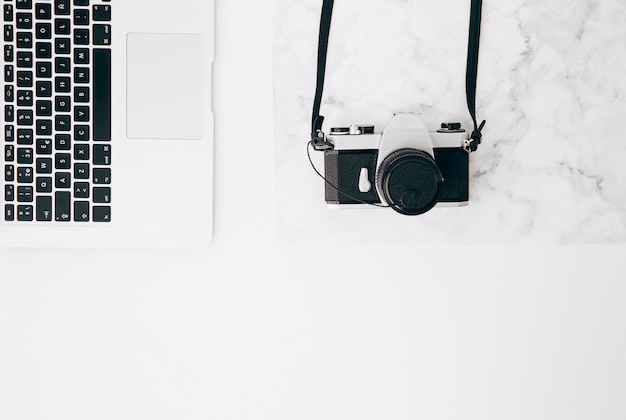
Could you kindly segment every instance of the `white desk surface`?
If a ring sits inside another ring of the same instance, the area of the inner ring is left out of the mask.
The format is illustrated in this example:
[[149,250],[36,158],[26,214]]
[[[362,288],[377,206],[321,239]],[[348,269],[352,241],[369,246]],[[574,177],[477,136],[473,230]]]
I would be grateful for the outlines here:
[[15,420],[300,419],[623,419],[626,415],[626,317],[625,246],[512,247],[416,246],[289,247],[277,245],[274,221],[271,58],[271,15],[268,4],[249,0],[244,2],[220,1],[217,7],[216,138],[215,238],[210,248],[201,251],[51,250],[0,249],[0,419]]

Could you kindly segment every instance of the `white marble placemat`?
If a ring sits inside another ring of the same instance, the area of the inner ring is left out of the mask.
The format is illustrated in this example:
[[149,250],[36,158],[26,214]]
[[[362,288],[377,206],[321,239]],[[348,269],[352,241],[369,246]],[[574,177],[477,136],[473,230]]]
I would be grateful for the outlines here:
[[[324,201],[324,183],[309,166],[306,150],[316,75],[317,41],[322,0],[274,0],[275,183],[278,238],[284,243],[344,244],[381,243],[453,244],[462,243],[612,243],[626,240],[626,24],[626,3],[622,0],[484,0],[478,95],[478,118],[487,120],[481,148],[470,159],[470,205],[464,208],[436,209],[417,217],[402,216],[389,209],[328,210]],[[395,112],[413,112],[432,130],[443,121],[456,120],[471,128],[465,98],[465,69],[470,0],[336,0],[333,19],[322,113],[326,118],[325,127],[370,123],[382,130]],[[314,163],[323,170],[323,153],[313,152]]]

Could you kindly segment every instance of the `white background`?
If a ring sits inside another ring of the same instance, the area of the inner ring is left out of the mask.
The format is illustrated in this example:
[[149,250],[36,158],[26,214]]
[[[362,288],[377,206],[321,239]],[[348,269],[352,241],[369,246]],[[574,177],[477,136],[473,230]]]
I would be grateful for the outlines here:
[[296,247],[276,245],[274,221],[271,60],[271,12],[266,2],[238,1],[217,4],[215,238],[209,249],[198,251],[38,250],[0,249],[0,420],[202,419],[626,419],[626,321],[623,246],[545,247],[352,246]]

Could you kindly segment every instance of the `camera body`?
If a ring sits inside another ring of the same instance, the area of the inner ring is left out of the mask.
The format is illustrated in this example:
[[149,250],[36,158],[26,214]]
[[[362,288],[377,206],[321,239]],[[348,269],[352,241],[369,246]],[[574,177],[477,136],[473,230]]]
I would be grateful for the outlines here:
[[355,126],[331,129],[326,138],[334,147],[325,151],[325,174],[326,182],[325,199],[330,208],[352,208],[364,205],[388,206],[402,214],[411,215],[422,214],[436,206],[462,206],[467,204],[469,196],[469,155],[467,148],[469,136],[459,123],[444,123],[439,131],[429,132],[414,114],[396,114],[381,133],[374,133],[374,126]]

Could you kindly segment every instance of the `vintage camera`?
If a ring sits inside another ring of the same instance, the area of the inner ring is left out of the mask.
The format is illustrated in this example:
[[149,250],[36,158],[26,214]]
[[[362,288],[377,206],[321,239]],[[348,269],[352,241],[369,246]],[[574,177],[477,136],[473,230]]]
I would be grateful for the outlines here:
[[469,173],[468,133],[462,129],[460,123],[445,123],[435,132],[429,132],[414,114],[396,114],[381,133],[376,133],[373,126],[354,125],[349,127],[332,128],[326,140],[334,146],[325,151],[326,202],[330,207],[351,208],[365,204],[391,208],[404,215],[420,215],[437,206],[462,206],[468,203]]

